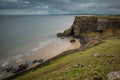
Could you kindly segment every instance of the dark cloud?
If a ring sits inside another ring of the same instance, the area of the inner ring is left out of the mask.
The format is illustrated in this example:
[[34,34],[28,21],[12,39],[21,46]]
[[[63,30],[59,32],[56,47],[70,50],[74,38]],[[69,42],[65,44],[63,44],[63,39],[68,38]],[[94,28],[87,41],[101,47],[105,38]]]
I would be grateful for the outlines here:
[[[120,14],[120,0],[0,0],[0,14]],[[9,13],[6,13],[7,12]]]

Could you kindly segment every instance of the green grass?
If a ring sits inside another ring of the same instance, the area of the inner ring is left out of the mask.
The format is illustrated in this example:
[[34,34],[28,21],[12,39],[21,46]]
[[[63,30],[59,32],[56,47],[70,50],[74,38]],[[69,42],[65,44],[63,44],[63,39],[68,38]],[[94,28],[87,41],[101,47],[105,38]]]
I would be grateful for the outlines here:
[[97,36],[102,37],[120,37],[120,29],[119,28],[115,28],[113,29],[107,29],[102,33],[89,31],[86,31],[80,34],[83,36],[90,37],[99,37]]
[[[53,61],[41,68],[35,69],[37,70],[27,72],[23,74],[22,75],[15,78],[14,80],[93,80],[93,78],[97,76],[100,76],[104,79],[102,80],[107,80],[107,74],[112,71],[116,71],[120,70],[120,39],[113,39],[109,40],[106,40],[101,44],[97,46],[87,49],[86,50],[71,54],[69,54],[63,57]],[[76,69],[78,68],[72,68],[74,67],[72,66],[77,64],[81,64],[85,66],[82,68]],[[108,57],[104,56],[107,54],[112,54],[116,56],[114,57]],[[97,53],[101,54],[99,55],[101,56],[96,58],[92,56]],[[111,64],[108,63],[108,61],[113,61],[113,63]]]

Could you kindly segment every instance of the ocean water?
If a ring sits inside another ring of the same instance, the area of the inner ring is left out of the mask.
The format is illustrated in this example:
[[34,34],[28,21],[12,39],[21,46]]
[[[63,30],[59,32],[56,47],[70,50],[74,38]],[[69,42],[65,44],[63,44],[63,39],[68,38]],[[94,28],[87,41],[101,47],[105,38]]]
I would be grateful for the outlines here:
[[[22,15],[24,16],[0,16],[0,79],[5,78],[5,77],[10,75],[10,73],[3,72],[2,69],[3,69],[8,66],[21,64],[21,62],[29,61],[31,60],[38,59],[41,57],[43,58],[48,57],[48,53],[49,54],[52,53],[51,56],[51,57],[56,54],[53,53],[59,52],[64,50],[65,48],[70,46],[69,40],[67,39],[59,39],[56,37],[56,33],[61,32],[70,27],[71,27],[72,24],[74,20],[74,16],[70,15],[65,15],[47,16],[36,16],[38,15],[32,16],[28,16]],[[56,50],[53,50],[54,49]]]
[[40,45],[41,42],[44,43],[48,41],[54,39],[52,38],[56,38],[56,34],[57,32],[61,32],[72,25],[74,18],[74,16],[66,16],[62,15],[60,16],[0,16],[0,59],[4,59],[10,57],[15,56],[15,55],[24,53],[31,49],[33,49],[35,46]]

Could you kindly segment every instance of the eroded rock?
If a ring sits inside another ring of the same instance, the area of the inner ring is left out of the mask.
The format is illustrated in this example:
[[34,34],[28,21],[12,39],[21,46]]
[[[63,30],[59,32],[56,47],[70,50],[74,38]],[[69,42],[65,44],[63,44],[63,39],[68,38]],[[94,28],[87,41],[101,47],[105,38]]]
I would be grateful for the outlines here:
[[71,39],[70,41],[71,43],[76,41],[74,40],[76,39]]
[[120,79],[120,71],[115,71],[117,72],[111,72],[107,74],[108,80],[113,80]]
[[57,37],[65,37],[65,34],[63,33],[57,33]]
[[100,57],[100,54],[97,53],[93,55],[95,58]]
[[109,57],[115,57],[115,55],[111,54],[107,54],[104,56]]
[[81,68],[85,67],[81,64],[77,64],[72,66],[74,67],[72,68]]

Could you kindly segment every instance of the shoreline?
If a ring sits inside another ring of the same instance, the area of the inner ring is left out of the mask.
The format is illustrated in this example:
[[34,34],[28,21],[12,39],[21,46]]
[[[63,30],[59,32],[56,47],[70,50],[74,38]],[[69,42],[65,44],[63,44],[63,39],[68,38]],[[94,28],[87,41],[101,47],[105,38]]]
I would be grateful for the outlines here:
[[[36,65],[36,63],[33,65],[22,71],[11,75],[7,77],[2,79],[3,80],[8,80],[20,75],[23,73],[25,73],[25,72],[34,70],[38,68],[40,68],[46,64],[47,64],[52,61],[57,59],[67,54],[68,54],[78,51],[80,47],[80,40],[79,39],[75,39],[75,42],[71,43],[71,46],[66,49],[58,54],[57,55],[55,54],[51,54],[47,57],[45,58],[47,59],[43,59],[45,60],[41,63],[37,63]],[[69,40],[73,39],[71,38],[73,37],[68,37]],[[69,43],[70,43],[70,42],[69,41]]]
[[[44,67],[46,64],[50,63],[52,61],[56,60],[68,54],[72,54],[72,53],[79,52],[79,51],[82,51],[85,50],[91,47],[97,46],[97,45],[101,44],[103,42],[101,39],[96,39],[96,38],[90,39],[89,42],[83,45],[82,43],[79,48],[71,49],[71,50],[67,50],[62,52],[63,52],[55,56],[48,59],[44,61],[43,62],[29,68],[20,72],[15,74],[14,75],[10,76],[1,80],[11,80],[14,79],[16,77],[29,71],[33,71],[39,68],[41,68]],[[80,38],[73,38],[78,41],[77,42],[79,42],[79,45],[81,43]],[[92,40],[97,40],[97,42],[95,42],[93,41],[93,44],[91,45],[89,44],[89,42],[91,43]],[[74,45],[75,43],[73,43]],[[85,45],[87,45],[85,46]],[[76,42],[76,41],[75,41]],[[70,48],[69,49],[70,49]]]

